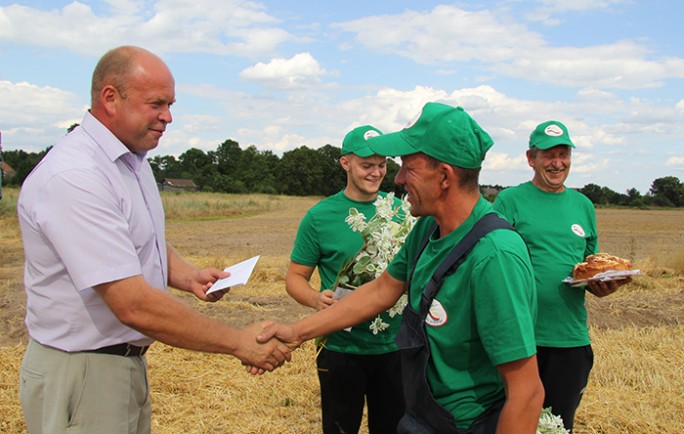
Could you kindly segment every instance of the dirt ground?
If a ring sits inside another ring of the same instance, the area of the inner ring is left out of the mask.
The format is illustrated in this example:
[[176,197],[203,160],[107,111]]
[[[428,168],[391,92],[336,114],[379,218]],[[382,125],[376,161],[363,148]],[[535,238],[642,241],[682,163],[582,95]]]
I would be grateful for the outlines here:
[[[296,320],[313,311],[294,302],[285,292],[283,278],[286,271],[289,254],[299,222],[306,210],[316,202],[316,198],[287,197],[282,199],[273,209],[258,215],[247,217],[234,217],[218,220],[170,222],[167,226],[167,239],[191,262],[210,262],[198,264],[202,266],[226,266],[255,255],[262,255],[257,269],[261,271],[261,283],[258,279],[246,287],[234,289],[223,301],[213,304],[202,303],[184,294],[175,293],[199,311],[237,326],[242,326],[258,320],[271,319],[287,322]],[[627,296],[615,295],[602,299],[591,296],[587,297],[590,325],[600,328],[619,328],[626,325],[649,326],[668,324],[680,324],[684,322],[684,284],[680,276],[670,283],[680,290],[668,291],[656,297],[651,293],[631,293]],[[22,285],[22,261],[21,252],[2,250],[2,285],[6,285],[0,298],[0,316],[1,322],[0,345],[12,345],[26,340],[23,322],[25,306],[25,297]]]
[[[684,212],[666,211],[652,212],[598,209],[600,235],[606,251],[638,260],[643,274],[624,289],[607,298],[586,297],[597,360],[587,394],[579,411],[575,426],[577,434],[650,433],[684,433],[681,369],[681,325],[684,321],[684,256],[681,252],[684,230]],[[155,344],[151,351],[151,382],[153,386],[155,431],[172,433],[213,432],[316,432],[320,425],[317,377],[313,368],[314,350],[299,350],[294,360],[277,374],[256,378],[247,377],[237,361]],[[267,198],[267,211],[256,215],[233,215],[219,219],[208,217],[204,220],[170,221],[167,225],[167,239],[190,261],[200,266],[224,267],[256,255],[261,258],[247,286],[234,288],[220,303],[204,303],[177,291],[172,293],[200,312],[238,327],[263,319],[293,321],[313,312],[290,299],[284,289],[284,277],[298,224],[305,212],[317,198]],[[0,432],[25,432],[16,387],[18,370],[26,339],[23,321],[25,312],[21,244],[17,225],[6,217],[0,223],[0,335],[4,378],[0,378]],[[228,375],[215,375],[222,370]]]

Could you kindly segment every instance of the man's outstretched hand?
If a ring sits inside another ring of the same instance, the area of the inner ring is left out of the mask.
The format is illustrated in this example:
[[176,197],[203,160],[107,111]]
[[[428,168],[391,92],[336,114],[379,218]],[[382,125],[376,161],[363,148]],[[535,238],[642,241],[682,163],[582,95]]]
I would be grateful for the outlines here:
[[[301,346],[302,341],[295,333],[290,325],[282,324],[269,321],[265,323],[257,323],[261,328],[260,332],[256,335],[255,339],[256,345],[279,345],[286,348],[290,352]],[[247,371],[253,375],[260,375],[267,371],[272,369],[265,369],[261,366],[243,361],[243,365],[245,365]],[[290,359],[288,352],[288,362]]]
[[272,339],[258,340],[257,337],[271,322],[258,322],[250,325],[241,330],[241,338],[237,349],[234,355],[242,361],[243,365],[254,367],[256,374],[261,374],[267,371],[272,371],[281,366],[287,361],[291,361],[291,348],[287,345],[277,339]]

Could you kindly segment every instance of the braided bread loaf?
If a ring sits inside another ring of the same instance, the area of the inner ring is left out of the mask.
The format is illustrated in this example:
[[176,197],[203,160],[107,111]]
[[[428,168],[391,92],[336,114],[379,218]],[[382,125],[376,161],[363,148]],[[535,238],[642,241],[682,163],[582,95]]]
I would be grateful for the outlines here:
[[598,253],[598,254],[587,256],[584,262],[578,263],[573,270],[573,280],[581,280],[588,279],[598,274],[609,270],[613,271],[630,270],[632,269],[632,264],[630,261],[605,253]]

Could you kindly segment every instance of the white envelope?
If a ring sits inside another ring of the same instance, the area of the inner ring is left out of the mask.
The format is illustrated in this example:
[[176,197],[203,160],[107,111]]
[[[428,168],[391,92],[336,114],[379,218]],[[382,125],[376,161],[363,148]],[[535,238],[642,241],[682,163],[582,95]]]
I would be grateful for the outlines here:
[[224,270],[232,274],[228,277],[217,280],[207,292],[207,294],[230,287],[238,286],[246,284],[260,256],[261,255],[256,256],[224,269]]

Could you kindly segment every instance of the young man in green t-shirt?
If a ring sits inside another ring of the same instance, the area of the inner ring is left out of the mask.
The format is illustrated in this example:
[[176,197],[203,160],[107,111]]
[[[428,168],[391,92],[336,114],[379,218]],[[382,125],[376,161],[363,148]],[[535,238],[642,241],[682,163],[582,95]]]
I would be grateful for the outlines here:
[[420,217],[400,250],[383,274],[330,307],[290,325],[270,324],[257,339],[275,336],[295,347],[304,341],[364,321],[389,308],[408,290],[409,299],[398,340],[401,344],[406,411],[396,430],[401,433],[441,433],[532,434],[536,432],[543,399],[543,389],[538,374],[535,355],[534,324],[536,301],[533,272],[526,246],[518,234],[510,230],[494,230],[481,237],[459,267],[445,277],[437,292],[428,297],[431,301],[421,303],[426,288],[435,288],[431,283],[435,271],[456,246],[460,246],[471,230],[494,212],[490,204],[480,195],[478,181],[482,160],[493,143],[490,137],[463,109],[437,103],[427,103],[418,118],[401,131],[373,138],[367,144],[377,155],[402,156],[402,166],[394,181],[407,189],[412,215]]
[[[334,285],[338,272],[345,262],[355,257],[364,244],[361,234],[352,230],[345,220],[352,206],[365,215],[367,222],[376,212],[375,199],[387,195],[378,191],[386,173],[386,157],[376,155],[367,147],[367,139],[383,134],[373,126],[361,126],[350,131],[343,140],[340,162],[348,177],[345,189],[323,200],[311,208],[301,221],[294,244],[286,277],[286,288],[289,294],[300,303],[318,310],[323,310],[337,301]],[[374,334],[368,321],[327,336],[317,357],[317,363],[321,394],[323,432],[327,434],[358,433],[362,419],[365,400],[368,408],[368,427],[370,434],[394,433],[404,410],[401,381],[400,356],[394,341],[401,322],[401,315],[391,316],[383,312],[382,321],[389,325],[387,329]],[[310,281],[313,271],[317,266],[321,280],[320,290],[312,287]],[[395,207],[401,203],[396,198]]]
[[539,371],[545,390],[544,407],[551,407],[553,413],[562,417],[565,428],[572,431],[575,413],[585,389],[593,362],[593,353],[590,344],[585,303],[585,289],[597,296],[607,296],[629,280],[607,282],[595,281],[584,287],[572,287],[561,281],[572,274],[573,267],[587,256],[598,252],[598,236],[594,206],[588,198],[576,190],[564,187],[570,169],[573,144],[565,125],[553,120],[539,124],[531,135],[527,155],[528,163],[535,172],[531,181],[503,190],[495,200],[494,207],[512,224],[525,240],[529,248],[538,294],[538,314],[535,330]]

